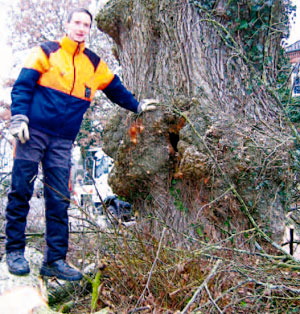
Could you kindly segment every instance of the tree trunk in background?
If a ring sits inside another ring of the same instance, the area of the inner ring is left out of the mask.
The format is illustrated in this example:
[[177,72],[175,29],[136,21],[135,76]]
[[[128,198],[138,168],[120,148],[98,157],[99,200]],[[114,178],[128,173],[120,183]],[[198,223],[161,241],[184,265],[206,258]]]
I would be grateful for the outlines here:
[[[215,238],[230,230],[243,230],[250,226],[242,211],[241,199],[236,199],[237,191],[259,224],[277,240],[281,238],[284,227],[284,209],[287,200],[286,193],[291,181],[289,151],[292,146],[290,132],[282,122],[282,114],[260,82],[273,83],[276,79],[282,33],[279,27],[283,14],[283,5],[279,0],[273,3],[270,18],[279,31],[271,33],[263,29],[258,37],[265,58],[271,55],[272,59],[262,65],[248,64],[239,47],[244,46],[242,31],[237,31],[233,40],[228,39],[226,26],[231,17],[227,15],[228,1],[209,1],[211,16],[199,9],[199,4],[208,1],[168,0],[132,0],[111,0],[97,16],[98,28],[110,35],[116,43],[116,54],[122,66],[124,84],[139,98],[158,98],[161,103],[158,110],[137,116],[120,110],[107,125],[104,138],[104,150],[115,159],[115,166],[110,177],[110,183],[115,193],[128,199],[140,213],[154,217],[151,226],[153,232],[159,231],[162,224],[166,224],[171,228],[188,236]],[[238,5],[241,12],[249,11],[248,3]],[[242,18],[251,20],[250,11]]]

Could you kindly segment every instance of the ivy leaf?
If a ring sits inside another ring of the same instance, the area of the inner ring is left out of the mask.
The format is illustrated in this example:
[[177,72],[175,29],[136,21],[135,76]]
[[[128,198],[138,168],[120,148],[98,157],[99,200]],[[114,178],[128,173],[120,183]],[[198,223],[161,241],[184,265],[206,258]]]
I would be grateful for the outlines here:
[[263,46],[262,44],[258,43],[256,46],[257,50],[261,52],[262,52],[264,47]]
[[273,0],[269,0],[265,2],[265,6],[266,5],[270,7],[273,5]]
[[246,20],[242,20],[239,26],[239,28],[240,30],[245,29],[249,28],[248,27],[248,22]]

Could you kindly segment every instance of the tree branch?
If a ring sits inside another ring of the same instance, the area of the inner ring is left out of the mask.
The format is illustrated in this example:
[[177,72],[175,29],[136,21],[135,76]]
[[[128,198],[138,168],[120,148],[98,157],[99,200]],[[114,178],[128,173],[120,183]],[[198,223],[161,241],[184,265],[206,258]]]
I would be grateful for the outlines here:
[[198,296],[202,289],[206,286],[209,281],[215,274],[218,268],[222,261],[220,260],[218,260],[215,264],[208,276],[206,278],[194,294],[192,298],[186,306],[181,313],[182,314],[188,313],[187,312],[190,307],[196,300]]
[[133,309],[132,313],[135,313],[137,308],[137,307],[141,301],[145,294],[146,290],[149,290],[149,286],[152,275],[153,272],[157,262],[159,258],[160,250],[161,250],[162,242],[164,235],[166,231],[166,229],[164,226],[162,233],[158,247],[156,254],[156,256],[151,268],[146,285],[141,295],[136,304],[134,309]]

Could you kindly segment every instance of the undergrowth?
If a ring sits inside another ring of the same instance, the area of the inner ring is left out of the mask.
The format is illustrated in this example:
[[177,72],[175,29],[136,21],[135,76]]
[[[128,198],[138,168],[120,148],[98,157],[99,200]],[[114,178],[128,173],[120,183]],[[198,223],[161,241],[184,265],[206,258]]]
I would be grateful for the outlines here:
[[[126,227],[120,225],[111,233],[102,233],[95,236],[89,236],[89,241],[85,243],[85,250],[91,252],[85,262],[90,264],[95,263],[94,271],[89,274],[90,278],[101,278],[97,287],[97,298],[93,308],[95,312],[103,308],[109,308],[111,313],[265,313],[297,313],[300,309],[300,283],[298,275],[299,265],[286,262],[283,256],[279,256],[266,242],[263,248],[256,243],[257,235],[254,228],[228,236],[218,241],[213,240],[206,242],[188,239],[188,243],[182,243],[181,248],[171,239],[175,237],[172,231],[162,226],[161,238],[157,238],[146,232],[145,224],[151,221],[143,221],[134,226]],[[88,290],[86,295],[76,296],[77,302],[70,313],[86,313],[91,310],[91,294]],[[71,239],[79,241],[78,235],[73,235]]]

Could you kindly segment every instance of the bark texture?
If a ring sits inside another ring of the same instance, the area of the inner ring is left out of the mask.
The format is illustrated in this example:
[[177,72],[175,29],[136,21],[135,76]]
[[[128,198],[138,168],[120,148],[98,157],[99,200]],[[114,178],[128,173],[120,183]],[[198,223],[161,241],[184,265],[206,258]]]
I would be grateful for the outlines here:
[[[290,182],[289,163],[289,151],[293,144],[290,139],[290,132],[283,123],[281,113],[265,90],[255,79],[252,69],[234,47],[226,42],[226,31],[223,27],[229,18],[226,14],[226,1],[215,1],[213,18],[199,11],[194,3],[187,0],[172,1],[168,0],[133,0],[111,0],[97,16],[98,28],[110,35],[116,43],[116,54],[123,68],[123,80],[128,89],[134,92],[138,99],[157,97],[161,103],[156,111],[135,115],[121,110],[113,117],[106,127],[104,138],[104,149],[116,162],[110,177],[110,183],[115,193],[130,200],[140,213],[154,215],[152,229],[158,231],[161,222],[187,235],[195,236],[220,237],[223,229],[234,230],[244,229],[248,223],[242,211],[243,207],[232,191],[236,190],[264,230],[277,240],[281,238],[284,228],[284,208],[286,204],[286,190]],[[274,76],[280,40],[279,34],[270,36],[262,33],[261,39],[267,52],[274,53],[272,66],[262,70],[259,80]],[[280,20],[282,5],[277,1],[271,18]]]

